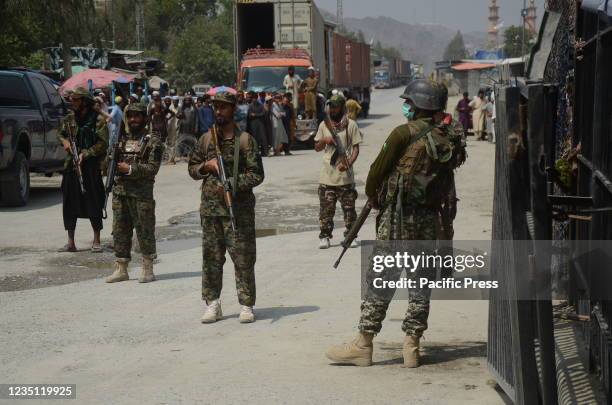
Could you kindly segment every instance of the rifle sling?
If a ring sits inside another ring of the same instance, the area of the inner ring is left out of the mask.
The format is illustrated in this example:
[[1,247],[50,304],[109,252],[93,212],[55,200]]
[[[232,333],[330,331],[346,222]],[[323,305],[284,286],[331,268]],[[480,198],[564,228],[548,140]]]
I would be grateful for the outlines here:
[[240,142],[241,133],[237,126],[234,130],[235,137],[234,138],[234,159],[233,163],[232,184],[232,194],[235,199],[237,189],[237,182],[239,167]]

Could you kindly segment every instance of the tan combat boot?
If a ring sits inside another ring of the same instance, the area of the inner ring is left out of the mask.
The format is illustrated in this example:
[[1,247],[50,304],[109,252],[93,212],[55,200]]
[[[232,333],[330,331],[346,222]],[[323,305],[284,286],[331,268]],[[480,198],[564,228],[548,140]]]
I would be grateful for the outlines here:
[[350,364],[358,366],[370,366],[372,363],[372,357],[373,347],[372,343],[373,335],[360,333],[351,343],[331,347],[326,353],[326,357],[336,363],[345,364]]
[[113,283],[118,282],[125,281],[129,280],[128,269],[129,259],[117,259],[114,265],[115,269],[113,273],[105,279],[106,283]]
[[242,323],[251,323],[255,321],[255,316],[253,312],[253,307],[249,306],[242,306],[241,311],[239,315],[239,322]]
[[217,299],[210,302],[206,301],[206,308],[204,314],[201,319],[201,323],[213,323],[223,318],[220,301],[221,300]]
[[407,335],[405,338],[403,348],[404,368],[414,368],[419,367],[419,361],[420,357],[419,348],[419,344],[420,338],[412,335]]
[[156,280],[153,271],[153,260],[150,258],[143,257],[143,265],[141,273],[138,279],[139,283],[148,283]]

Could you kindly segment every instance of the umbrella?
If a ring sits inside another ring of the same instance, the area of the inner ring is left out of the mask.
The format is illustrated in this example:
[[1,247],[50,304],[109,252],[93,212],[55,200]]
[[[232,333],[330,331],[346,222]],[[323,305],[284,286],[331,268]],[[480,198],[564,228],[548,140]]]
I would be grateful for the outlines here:
[[126,83],[131,82],[134,78],[134,76],[126,73],[118,73],[109,70],[95,69],[89,69],[73,76],[63,83],[59,90],[60,94],[65,96],[67,92],[75,89],[78,87],[88,88],[89,81],[91,81],[92,88],[102,88],[109,87],[112,83],[114,81],[122,83]]
[[237,94],[237,90],[234,89],[230,87],[224,86],[221,86],[213,88],[207,92],[208,95],[213,96],[221,92],[228,92],[235,95]]

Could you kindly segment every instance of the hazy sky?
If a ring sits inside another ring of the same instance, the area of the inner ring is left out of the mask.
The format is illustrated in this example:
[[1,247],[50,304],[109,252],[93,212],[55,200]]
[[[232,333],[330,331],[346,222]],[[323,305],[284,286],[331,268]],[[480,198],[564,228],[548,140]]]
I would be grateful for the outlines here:
[[[488,24],[488,6],[491,0],[343,0],[344,17],[362,18],[367,17],[388,16],[400,21],[408,23],[437,23],[467,32],[472,31],[486,31]],[[498,0],[500,18],[504,23],[504,27],[522,24],[520,12],[523,6],[523,0]],[[336,14],[336,0],[314,0],[318,6]],[[538,8],[538,24],[543,14],[545,0],[535,0]]]

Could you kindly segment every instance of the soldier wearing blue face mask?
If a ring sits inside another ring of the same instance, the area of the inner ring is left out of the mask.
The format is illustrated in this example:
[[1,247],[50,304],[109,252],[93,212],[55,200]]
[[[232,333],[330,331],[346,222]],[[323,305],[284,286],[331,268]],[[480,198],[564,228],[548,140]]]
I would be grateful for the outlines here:
[[[439,238],[437,226],[441,209],[454,187],[453,171],[463,161],[464,151],[461,145],[460,135],[455,133],[452,126],[441,122],[439,118],[446,108],[448,94],[444,85],[422,79],[411,81],[401,98],[405,100],[402,106],[403,115],[408,121],[395,128],[389,136],[371,167],[366,182],[365,192],[372,207],[380,211],[377,221],[377,239],[382,241],[399,240],[428,241],[427,247],[435,245],[434,241]],[[369,288],[361,305],[361,314],[358,337],[350,343],[330,348],[326,354],[329,359],[336,363],[368,366],[372,364],[373,337],[380,332],[392,294],[381,294]],[[426,329],[429,312],[430,288],[424,287],[411,289],[408,310],[401,327],[406,335],[403,348],[404,365],[411,368],[419,366],[419,341]],[[388,280],[399,280],[399,275],[389,273]],[[436,275],[428,271],[422,276],[431,277]],[[368,273],[368,281],[373,273]]]

